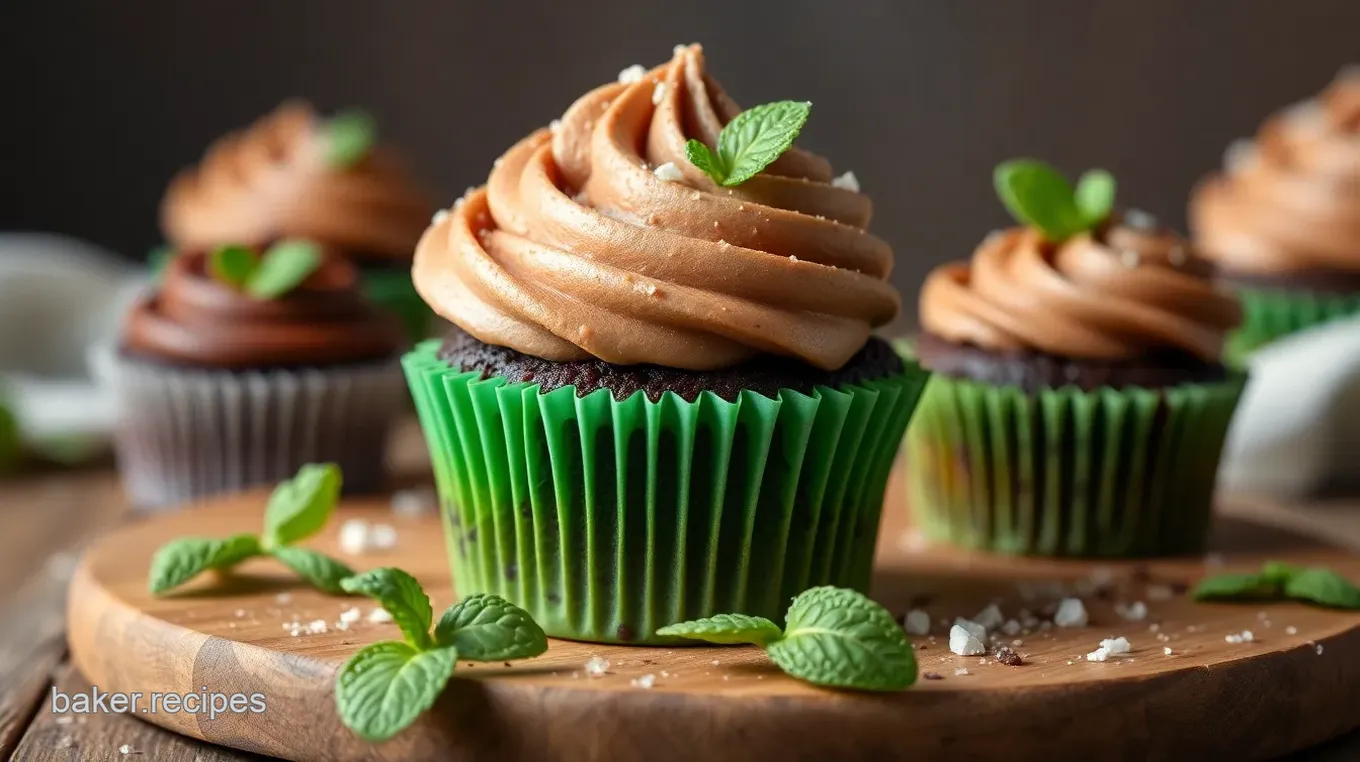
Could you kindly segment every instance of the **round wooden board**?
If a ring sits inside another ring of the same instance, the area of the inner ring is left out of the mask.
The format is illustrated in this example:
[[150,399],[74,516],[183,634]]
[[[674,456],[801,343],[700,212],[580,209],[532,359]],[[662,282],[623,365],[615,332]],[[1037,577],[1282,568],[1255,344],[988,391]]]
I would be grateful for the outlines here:
[[[546,656],[512,665],[461,663],[443,698],[414,726],[381,746],[364,743],[339,724],[331,693],[336,670],[358,647],[397,636],[395,625],[361,621],[342,631],[334,625],[351,605],[370,612],[367,600],[326,597],[301,585],[268,560],[250,561],[231,577],[205,576],[171,597],[151,598],[145,590],[148,559],[161,542],[183,534],[222,535],[258,527],[265,495],[236,496],[138,524],[106,537],[89,551],[72,584],[68,611],[72,659],[102,691],[261,693],[268,705],[261,714],[137,714],[144,720],[211,742],[295,760],[565,760],[750,762],[754,760],[949,759],[986,760],[1263,760],[1318,744],[1360,724],[1360,616],[1289,604],[1196,604],[1183,597],[1149,601],[1148,586],[1181,586],[1212,570],[1255,567],[1265,558],[1322,564],[1360,578],[1357,557],[1239,515],[1220,520],[1210,557],[1142,564],[1039,561],[988,557],[922,546],[906,528],[895,486],[882,537],[874,596],[897,612],[916,604],[932,614],[932,637],[918,639],[920,671],[938,673],[903,694],[871,695],[822,691],[784,676],[754,648],[646,648],[554,641]],[[994,600],[1007,616],[1042,608],[1052,597],[1026,598],[1057,580],[1085,589],[1090,626],[1041,630],[1015,636],[1027,664],[1015,667],[948,652],[946,620],[973,615]],[[454,601],[437,516],[395,517],[384,500],[347,502],[340,515],[392,523],[400,533],[396,550],[349,559],[357,569],[396,564],[421,578],[438,612]],[[1127,657],[1096,664],[1084,660],[1103,638],[1126,636],[1134,649]],[[1135,623],[1117,616],[1115,604],[1146,600],[1149,616]],[[311,545],[337,554],[338,519]],[[290,635],[287,623],[328,622],[327,633]],[[606,676],[589,677],[582,666],[594,655],[610,661]],[[1228,644],[1225,635],[1251,630],[1252,642]],[[1114,583],[1099,594],[1088,588],[1112,574]],[[633,679],[653,674],[654,688],[636,687]]]

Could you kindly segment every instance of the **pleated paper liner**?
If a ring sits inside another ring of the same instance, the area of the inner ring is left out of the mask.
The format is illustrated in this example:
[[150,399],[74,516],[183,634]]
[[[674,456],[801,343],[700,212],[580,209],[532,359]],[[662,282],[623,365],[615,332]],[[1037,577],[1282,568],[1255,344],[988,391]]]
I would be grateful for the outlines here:
[[1189,384],[1157,390],[1140,388],[1081,390],[1073,386],[1027,393],[1016,387],[995,386],[938,375],[933,376],[907,437],[908,488],[914,515],[927,537],[966,547],[1010,554],[1124,558],[1169,555],[1203,551],[1207,539],[1216,474],[1226,431],[1246,380],[1244,375],[1216,384]]
[[1261,288],[1237,288],[1244,310],[1244,323],[1229,338],[1225,351],[1228,362],[1235,367],[1244,367],[1252,352],[1277,339],[1327,322],[1352,316],[1360,316],[1360,294],[1336,294]]
[[293,476],[299,467],[310,462],[336,462],[343,470],[346,493],[376,492],[384,487],[386,442],[390,426],[409,399],[397,360],[332,368],[243,372],[173,368],[122,357],[113,346],[98,346],[91,354],[91,366],[99,380],[113,389],[120,412],[115,436],[116,454],[125,489],[134,504],[144,511],[172,507],[198,497],[276,483]]
[[362,285],[365,296],[373,303],[397,317],[409,341],[413,344],[428,337],[434,313],[419,296],[414,287],[408,269],[394,269],[390,270],[373,268],[362,271]]
[[405,357],[404,365],[432,456],[458,594],[495,592],[527,608],[551,636],[599,642],[656,643],[655,629],[675,622],[731,611],[780,620],[792,596],[813,585],[832,584],[865,590],[869,580],[885,487],[894,456],[927,376],[914,366],[901,375],[805,394],[783,389],[775,400],[746,390],[732,403],[706,391],[692,404],[669,392],[653,403],[641,392],[619,402],[604,388],[577,398],[574,386],[540,394],[539,386],[457,371],[436,357],[438,342],[429,340]]

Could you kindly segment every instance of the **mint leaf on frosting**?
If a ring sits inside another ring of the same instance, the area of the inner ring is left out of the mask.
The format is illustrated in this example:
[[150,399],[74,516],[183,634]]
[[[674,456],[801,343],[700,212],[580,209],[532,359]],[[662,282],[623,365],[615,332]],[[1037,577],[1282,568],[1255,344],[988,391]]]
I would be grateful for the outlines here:
[[353,166],[363,160],[369,153],[376,140],[376,126],[374,120],[366,113],[355,109],[337,114],[326,122],[322,128],[323,139],[326,143],[326,161],[332,168],[343,169]]
[[686,145],[687,159],[720,185],[730,187],[739,185],[759,173],[791,147],[809,117],[811,102],[779,101],[748,109],[739,114],[720,130],[716,154],[710,147],[698,140],[690,139]]
[[769,619],[739,614],[726,614],[664,627],[656,631],[659,636],[678,636],[724,644],[751,643],[764,648],[771,659],[788,675],[819,685],[836,688],[885,691],[906,689],[916,681],[917,667],[914,654],[902,628],[887,610],[857,591],[832,587],[815,587],[795,597],[786,615],[787,626],[783,632]]
[[257,299],[275,299],[293,290],[309,277],[321,265],[322,257],[320,246],[310,241],[295,239],[276,242],[262,256],[245,284],[246,293]]
[[257,267],[259,259],[256,253],[247,247],[236,245],[225,245],[219,247],[212,252],[208,260],[208,269],[211,276],[215,279],[234,288],[242,288]]
[[994,185],[1000,199],[1010,214],[1019,222],[1040,231],[1049,240],[1059,242],[1097,226],[1108,218],[1113,206],[1116,185],[1113,177],[1105,170],[1092,170],[1083,175],[1075,191],[1063,175],[1048,164],[1033,159],[1016,159],[999,164],[994,173]]

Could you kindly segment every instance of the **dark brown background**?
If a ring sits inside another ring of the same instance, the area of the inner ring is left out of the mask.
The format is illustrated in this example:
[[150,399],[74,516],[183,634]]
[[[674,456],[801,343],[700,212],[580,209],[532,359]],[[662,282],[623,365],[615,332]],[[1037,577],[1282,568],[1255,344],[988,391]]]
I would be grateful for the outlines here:
[[326,109],[358,104],[377,114],[386,137],[406,149],[421,176],[449,202],[467,185],[480,183],[494,158],[525,132],[554,118],[577,96],[632,63],[655,64],[667,58],[674,43],[702,41],[716,75],[744,105],[791,97],[816,104],[801,144],[829,155],[839,170],[853,169],[877,204],[876,230],[897,248],[899,285],[911,295],[930,265],[967,254],[983,233],[1006,222],[990,188],[990,170],[997,161],[1020,154],[1047,158],[1072,173],[1100,164],[1117,173],[1121,199],[1181,225],[1185,197],[1194,179],[1217,164],[1229,140],[1252,132],[1265,113],[1319,90],[1343,64],[1360,58],[1360,0],[772,0],[467,2],[460,0],[100,0],[0,0],[0,229],[42,229],[73,233],[139,257],[156,242],[155,204],[167,178],[223,130],[248,122],[289,95],[307,96]]

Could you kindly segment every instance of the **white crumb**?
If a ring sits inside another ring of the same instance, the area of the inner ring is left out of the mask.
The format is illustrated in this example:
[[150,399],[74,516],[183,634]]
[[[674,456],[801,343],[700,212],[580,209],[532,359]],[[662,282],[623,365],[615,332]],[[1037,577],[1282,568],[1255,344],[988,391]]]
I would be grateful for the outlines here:
[[1295,626],[1288,626],[1284,629],[1287,635],[1296,635],[1298,631]]
[[1053,618],[1053,623],[1059,627],[1085,627],[1088,621],[1088,614],[1082,601],[1078,598],[1064,598],[1059,604]]
[[1233,633],[1225,636],[1225,642],[1232,644],[1250,643],[1254,641],[1254,636],[1252,632],[1248,630],[1244,630],[1239,633]]
[[1103,662],[1107,661],[1110,655],[1109,651],[1103,647],[1101,647],[1087,654],[1085,658],[1090,662]]
[[973,617],[973,621],[980,625],[987,631],[989,631],[1003,624],[1005,619],[997,605],[993,603],[989,605]]
[[617,80],[620,84],[631,84],[639,81],[646,75],[646,70],[641,64],[634,64],[620,71]]
[[644,689],[649,689],[653,687],[655,683],[655,675],[649,673],[640,677],[634,678],[631,682],[631,686]]
[[836,177],[832,181],[833,187],[844,189],[857,193],[862,189],[859,182],[853,171],[848,171]]
[[362,617],[360,610],[356,607],[352,607],[340,613],[339,622],[347,625],[358,622]]
[[1173,649],[1167,645],[1163,650],[1164,655],[1169,656],[1173,655]]
[[440,209],[433,214],[431,222],[434,225],[442,224],[448,216],[448,210],[444,209]]
[[970,673],[967,668],[956,668],[954,672],[955,676],[968,676]]
[[977,639],[981,640],[987,637],[987,628],[981,624],[958,616],[953,622],[953,626],[962,628]]
[[961,625],[956,624],[950,630],[950,651],[958,655],[965,656],[976,656],[986,652],[986,648],[980,638]]
[[1125,605],[1117,604],[1115,608],[1118,615],[1127,620],[1132,621],[1141,621],[1147,618],[1148,610],[1146,604],[1141,601],[1136,601],[1131,604]]
[[389,623],[393,621],[392,615],[385,608],[375,608],[368,613],[367,622],[378,624],[385,623]]
[[1001,630],[1005,635],[1012,636],[1019,634],[1022,628],[1020,623],[1014,619],[1010,619],[1002,625]]
[[685,177],[682,171],[672,162],[667,162],[660,165],[653,170],[653,174],[659,179],[669,182],[683,182]]
[[341,527],[339,537],[339,545],[342,552],[349,555],[360,555],[375,551],[391,550],[397,543],[397,532],[392,526],[385,524],[372,524],[362,519],[348,519]]
[[1131,650],[1131,645],[1127,639],[1123,637],[1101,640],[1100,647],[1106,650],[1112,655],[1120,655],[1129,653]]
[[667,88],[667,84],[664,82],[658,82],[655,87],[652,96],[652,101],[653,105],[659,105],[666,96]]
[[596,678],[604,676],[607,672],[610,666],[610,662],[606,659],[598,656],[593,656],[585,663],[584,668],[587,675],[592,678]]
[[907,613],[904,619],[904,628],[907,633],[912,635],[919,636],[928,635],[930,628],[930,617],[925,611],[918,609],[913,609]]
[[1324,650],[1323,644],[1319,643],[1315,645],[1315,651],[1317,655],[1321,656]]

